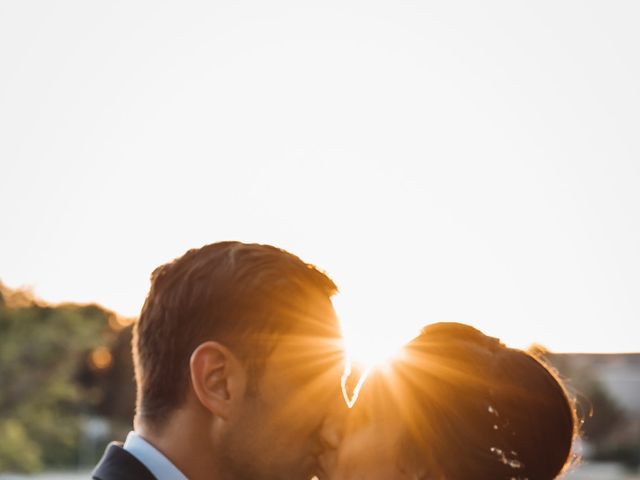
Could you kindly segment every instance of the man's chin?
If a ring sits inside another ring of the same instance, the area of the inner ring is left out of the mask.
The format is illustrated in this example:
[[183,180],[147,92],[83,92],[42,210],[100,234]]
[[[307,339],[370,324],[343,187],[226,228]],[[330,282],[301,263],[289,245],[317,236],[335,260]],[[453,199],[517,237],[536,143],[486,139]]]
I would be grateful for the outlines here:
[[302,468],[291,469],[286,477],[286,480],[323,480],[329,478],[323,473],[325,471],[319,472],[318,464],[315,458],[309,458],[303,465],[299,464],[297,466]]
[[330,467],[329,456],[325,454],[318,457],[316,460],[315,477],[311,477],[317,480],[328,480],[330,477],[328,473],[330,471]]
[[312,480],[328,480],[329,478],[329,476],[325,472],[320,469],[317,469],[315,475],[314,475],[309,479]]

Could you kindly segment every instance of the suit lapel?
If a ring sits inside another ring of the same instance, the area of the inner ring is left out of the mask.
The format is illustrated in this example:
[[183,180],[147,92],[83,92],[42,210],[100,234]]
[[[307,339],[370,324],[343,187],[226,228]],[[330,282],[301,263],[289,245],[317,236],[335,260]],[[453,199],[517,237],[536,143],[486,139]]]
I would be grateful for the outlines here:
[[121,444],[112,441],[108,446],[102,458],[92,473],[92,479],[97,480],[157,480],[155,476],[134,456],[122,448]]

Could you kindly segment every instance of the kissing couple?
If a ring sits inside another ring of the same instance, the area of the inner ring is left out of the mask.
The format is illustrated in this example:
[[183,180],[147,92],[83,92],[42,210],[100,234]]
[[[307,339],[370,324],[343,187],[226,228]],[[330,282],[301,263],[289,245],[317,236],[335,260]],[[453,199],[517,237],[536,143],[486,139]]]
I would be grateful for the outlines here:
[[389,366],[371,372],[361,386],[355,406],[343,398],[344,355],[340,327],[331,299],[338,289],[328,276],[289,252],[267,245],[221,242],[194,249],[153,271],[150,290],[134,328],[133,354],[137,392],[134,426],[123,444],[111,442],[91,476],[97,480],[309,480],[314,476],[321,480],[549,480],[557,477],[569,462],[576,425],[574,405],[557,376],[539,360],[521,350],[511,348],[467,325],[442,322],[425,327]]

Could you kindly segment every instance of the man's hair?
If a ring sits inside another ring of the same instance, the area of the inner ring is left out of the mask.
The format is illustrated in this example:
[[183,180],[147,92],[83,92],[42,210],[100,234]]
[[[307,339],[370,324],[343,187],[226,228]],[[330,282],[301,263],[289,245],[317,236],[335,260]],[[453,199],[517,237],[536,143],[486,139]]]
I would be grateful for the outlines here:
[[139,318],[134,326],[132,346],[137,387],[137,415],[150,425],[160,426],[170,413],[184,401],[190,380],[190,356],[197,346],[207,340],[219,341],[232,350],[249,368],[250,378],[272,349],[277,336],[295,330],[319,336],[335,330],[336,325],[327,325],[327,310],[321,308],[338,289],[324,273],[290,253],[272,246],[229,241],[216,243],[187,251],[183,256],[157,268],[151,275],[151,286]]

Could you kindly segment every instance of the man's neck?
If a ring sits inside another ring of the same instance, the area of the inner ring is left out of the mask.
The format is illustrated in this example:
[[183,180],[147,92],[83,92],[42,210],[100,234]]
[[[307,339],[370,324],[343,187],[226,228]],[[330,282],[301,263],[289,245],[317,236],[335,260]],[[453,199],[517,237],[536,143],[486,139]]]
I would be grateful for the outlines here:
[[134,423],[136,432],[160,452],[190,480],[216,480],[223,477],[219,475],[218,468],[207,427],[207,422],[202,419],[195,418],[186,410],[176,410],[167,422],[161,426],[152,425],[138,418]]

